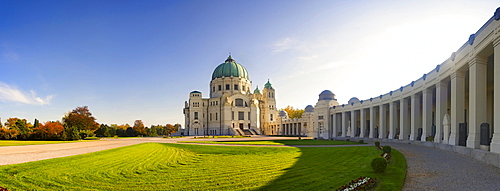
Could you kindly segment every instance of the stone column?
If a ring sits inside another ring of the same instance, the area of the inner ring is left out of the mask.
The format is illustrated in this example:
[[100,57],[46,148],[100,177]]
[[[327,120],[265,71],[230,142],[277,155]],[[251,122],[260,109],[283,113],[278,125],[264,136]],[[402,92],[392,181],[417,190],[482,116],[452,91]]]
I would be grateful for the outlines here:
[[366,121],[366,113],[364,112],[366,112],[362,107],[360,110],[360,137],[363,138],[365,137],[365,133]]
[[410,131],[408,124],[409,120],[408,109],[408,100],[404,98],[403,97],[400,101],[400,132],[399,139],[402,140],[408,140],[409,131]]
[[386,138],[387,125],[386,118],[386,106],[383,104],[382,103],[379,107],[379,126],[379,138],[382,139]]
[[375,120],[376,115],[375,113],[375,109],[372,105],[370,108],[370,127],[369,138],[374,138],[374,134]]
[[[494,65],[494,69],[493,73],[496,74],[493,78],[494,78],[494,83],[493,81],[494,86],[493,95],[493,119],[500,119],[500,64],[500,38],[497,38],[494,42],[493,44],[494,48],[494,59],[493,63]],[[491,143],[490,151],[496,153],[500,153],[500,121],[496,120],[493,125],[493,133],[494,131],[493,137]]]
[[354,137],[355,137],[357,129],[357,121],[356,114],[355,110],[352,110],[351,113],[351,135],[349,136]]
[[451,132],[449,140],[449,144],[454,145],[458,145],[459,128],[459,123],[463,123],[465,121],[464,117],[465,87],[465,73],[461,71],[457,71],[451,75]]
[[422,110],[422,134],[421,141],[426,141],[426,136],[431,136],[432,126],[432,102],[433,104],[432,95],[432,90],[430,89],[426,89],[422,91],[422,105],[423,103]]
[[347,125],[348,121],[347,114],[346,112],[342,112],[342,137],[346,137],[347,135]]
[[479,57],[474,57],[469,63],[469,121],[468,126],[469,132],[467,142],[467,147],[474,148],[478,149],[480,144],[480,125],[487,122],[487,114],[486,110],[487,92],[487,60]]
[[398,105],[394,103],[396,102],[391,101],[389,104],[389,134],[388,138],[390,139],[394,139],[395,133],[396,135],[397,116],[396,112],[397,108],[395,107]]
[[[448,83],[446,82],[438,82],[436,85],[436,134],[434,138],[434,142],[441,143],[443,131],[443,119],[445,114],[447,114],[447,110],[448,88]],[[446,142],[447,144],[447,139]]]
[[411,97],[411,127],[410,132],[411,130],[410,136],[410,140],[416,140],[416,139],[418,135],[418,129],[421,125],[420,108],[420,95],[416,94],[413,94]]
[[335,129],[337,129],[336,125],[337,127],[337,123],[336,114],[334,113],[329,117],[331,117],[332,129],[332,137],[337,137],[337,130]]

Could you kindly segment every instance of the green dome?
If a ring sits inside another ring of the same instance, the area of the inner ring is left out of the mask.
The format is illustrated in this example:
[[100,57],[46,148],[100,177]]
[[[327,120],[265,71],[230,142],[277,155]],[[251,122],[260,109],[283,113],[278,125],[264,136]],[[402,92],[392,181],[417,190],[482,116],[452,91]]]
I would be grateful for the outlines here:
[[269,78],[267,82],[264,86],[266,88],[272,88],[272,84],[269,82]]
[[258,85],[254,91],[254,94],[261,94],[260,89],[259,91]]
[[217,66],[212,75],[212,80],[216,78],[228,77],[232,76],[235,77],[239,77],[249,79],[249,76],[247,71],[243,66],[238,63],[230,56],[229,56],[224,63],[223,63],[218,66]]

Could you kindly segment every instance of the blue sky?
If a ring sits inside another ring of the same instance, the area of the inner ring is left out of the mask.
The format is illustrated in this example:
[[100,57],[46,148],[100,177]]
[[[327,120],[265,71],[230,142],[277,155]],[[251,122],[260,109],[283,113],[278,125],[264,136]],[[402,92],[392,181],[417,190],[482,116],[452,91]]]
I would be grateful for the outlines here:
[[234,59],[248,70],[254,89],[258,84],[260,88],[269,78],[276,91],[278,109],[289,105],[299,108],[315,104],[319,93],[327,88],[335,93],[340,103],[345,103],[352,97],[367,99],[386,93],[419,78],[449,57],[456,50],[491,17],[500,3],[486,0],[468,1],[296,1],[165,1],[93,1],[89,0],[69,1],[48,1],[0,0],[0,118],[20,117],[32,121],[35,117],[41,121],[60,120],[64,114],[79,106],[87,106],[100,123],[115,124],[133,123],[138,118],[146,124],[184,123],[182,109],[190,91],[201,90],[207,98],[212,71],[232,53]]

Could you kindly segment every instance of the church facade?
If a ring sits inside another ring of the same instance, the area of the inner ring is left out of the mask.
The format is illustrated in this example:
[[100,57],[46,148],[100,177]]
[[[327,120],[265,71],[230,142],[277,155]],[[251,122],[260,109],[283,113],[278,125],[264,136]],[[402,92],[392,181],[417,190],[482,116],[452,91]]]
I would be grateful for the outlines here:
[[192,136],[211,135],[246,135],[269,134],[277,134],[278,130],[277,128],[278,114],[276,107],[275,90],[269,80],[264,86],[262,92],[258,87],[251,93],[252,83],[250,80],[248,72],[245,67],[238,63],[230,56],[224,62],[216,67],[213,73],[210,83],[210,92],[208,98],[203,98],[202,92],[198,91],[192,91],[189,95],[189,100],[185,102],[185,106],[183,110],[185,118],[185,126],[184,135]]

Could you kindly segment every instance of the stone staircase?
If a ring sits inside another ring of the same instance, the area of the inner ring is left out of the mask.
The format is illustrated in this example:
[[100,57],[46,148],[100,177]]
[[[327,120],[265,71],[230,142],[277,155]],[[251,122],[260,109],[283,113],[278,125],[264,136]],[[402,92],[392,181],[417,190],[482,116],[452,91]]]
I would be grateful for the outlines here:
[[233,129],[235,133],[235,135],[243,136],[244,134],[244,133],[241,129],[235,128]]

